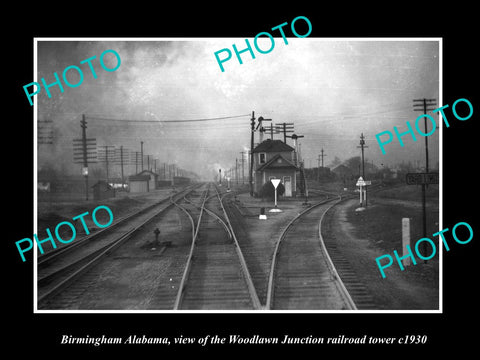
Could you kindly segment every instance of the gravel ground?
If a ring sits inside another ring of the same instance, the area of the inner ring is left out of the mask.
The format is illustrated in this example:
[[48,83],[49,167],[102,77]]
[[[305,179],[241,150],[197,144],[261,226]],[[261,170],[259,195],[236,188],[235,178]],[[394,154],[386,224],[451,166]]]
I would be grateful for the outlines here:
[[[305,200],[301,198],[282,199],[278,201],[278,206],[283,212],[270,213],[269,210],[274,207],[274,202],[267,200],[263,200],[259,198],[253,198],[247,193],[237,195],[238,202],[235,208],[239,210],[233,213],[239,216],[233,223],[234,228],[261,303],[265,305],[268,283],[268,279],[274,250],[280,234],[286,226],[290,220],[305,208],[302,204]],[[259,220],[260,209],[265,207],[266,220]],[[310,203],[323,199],[323,196],[309,199]]]
[[[411,265],[402,272],[395,261],[391,267],[385,269],[386,278],[382,278],[375,261],[376,258],[387,253],[393,256],[393,249],[397,249],[401,255],[401,230],[401,216],[413,216],[418,210],[416,204],[405,202],[375,201],[360,215],[355,210],[358,206],[357,199],[343,202],[331,209],[324,220],[329,230],[323,235],[335,238],[346,259],[367,287],[379,309],[384,310],[437,310],[439,306],[439,267],[438,254],[426,264],[419,260],[415,266]],[[413,225],[412,233],[418,233],[417,225]],[[399,224],[396,228],[391,224],[394,222]],[[412,244],[418,238],[412,237]],[[430,213],[431,217],[436,215]]]
[[[381,310],[438,309],[438,289],[439,285],[438,255],[426,264],[420,261],[414,266],[409,266],[402,272],[396,265],[386,269],[387,278],[382,279],[374,258],[400,249],[398,231],[392,224],[397,223],[402,216],[415,216],[420,210],[417,201],[400,201],[372,196],[368,209],[360,214],[355,211],[358,200],[346,201],[332,208],[324,219],[326,231],[323,236],[334,237],[345,257],[362,280]],[[165,297],[151,290],[157,288],[170,288],[179,284],[162,283],[174,275],[173,260],[168,258],[169,249],[160,255],[151,243],[153,224],[148,226],[124,247],[115,253],[115,258],[123,261],[111,263],[101,270],[102,266],[95,271],[99,277],[93,286],[89,285],[77,307],[82,308],[113,308],[130,309],[163,308],[158,299]],[[280,213],[268,213],[273,206],[272,201],[251,198],[248,194],[237,194],[239,209],[243,214],[237,225],[242,228],[242,241],[247,250],[246,260],[263,304],[273,252],[279,234],[289,221],[303,209],[303,198],[279,200],[278,206],[284,211]],[[97,205],[107,205],[118,218],[168,196],[171,190],[162,190],[144,194],[132,194],[98,202],[91,201],[83,203],[68,202],[54,203],[38,203],[39,230],[44,226],[54,228],[60,219],[70,220],[74,216],[86,211],[92,211]],[[171,211],[162,222],[162,238],[173,240],[172,249],[186,247],[188,234],[183,232],[187,228],[176,211]],[[428,234],[437,231],[438,208],[429,203],[429,223]],[[418,238],[413,235],[418,233],[418,221],[412,221],[412,242]],[[258,220],[261,207],[266,209],[267,220]],[[104,295],[107,289],[112,289],[110,298]],[[319,199],[309,199],[312,203]],[[166,274],[173,271],[171,276]]]
[[[173,207],[162,215],[157,217],[142,228],[129,240],[93,268],[83,277],[54,299],[52,308],[96,310],[121,310],[172,309],[191,243],[191,232],[190,225],[181,211]],[[154,228],[159,228],[161,232],[157,244],[153,232]],[[170,244],[166,247],[161,244],[165,242]]]
[[[146,207],[167,197],[172,193],[170,189],[153,190],[147,193],[133,193],[117,192],[117,197],[108,199],[95,201],[96,200],[68,201],[64,197],[62,201],[39,201],[37,205],[37,233],[39,240],[47,238],[46,228],[50,229],[53,237],[55,238],[54,230],[57,224],[63,221],[67,221],[73,223],[72,218],[86,212],[90,213],[84,219],[90,231],[94,231],[98,228],[93,222],[91,215],[93,211],[97,206],[104,205],[111,209],[115,221],[142,208]],[[103,210],[100,210],[96,213],[97,221],[104,224],[108,222],[109,218],[107,212]],[[60,235],[65,239],[70,239],[73,234],[68,226],[60,227]],[[80,222],[78,222],[76,239],[83,237],[85,233]],[[51,249],[50,242],[42,244],[46,253]],[[56,242],[58,247],[62,247],[62,243]]]

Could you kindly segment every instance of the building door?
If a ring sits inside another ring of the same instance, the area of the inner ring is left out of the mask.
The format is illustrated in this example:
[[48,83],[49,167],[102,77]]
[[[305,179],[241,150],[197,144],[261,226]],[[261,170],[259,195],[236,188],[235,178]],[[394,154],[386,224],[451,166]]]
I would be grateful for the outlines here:
[[283,178],[283,182],[285,189],[285,191],[284,196],[289,197],[293,196],[292,195],[292,186],[291,177],[289,176],[284,176]]

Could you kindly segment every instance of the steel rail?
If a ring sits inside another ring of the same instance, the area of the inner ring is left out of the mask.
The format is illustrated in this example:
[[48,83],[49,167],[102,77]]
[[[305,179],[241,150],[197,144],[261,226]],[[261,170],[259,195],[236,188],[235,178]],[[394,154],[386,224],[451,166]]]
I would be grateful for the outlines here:
[[[205,211],[210,215],[218,220],[228,234],[230,238],[232,238],[232,234],[228,226],[223,220],[223,219],[214,212],[212,210],[208,209],[205,206],[204,211]],[[184,200],[189,203],[198,208],[200,208],[201,207],[195,204],[190,200],[185,197],[187,196],[184,196]],[[205,203],[209,201],[212,198],[216,196],[217,195],[213,195],[206,198]]]
[[[197,225],[193,234],[191,248],[188,256],[187,261],[181,281],[179,287],[175,301],[173,310],[179,310],[183,297],[184,292],[188,278],[191,267],[193,255],[195,248],[199,230],[200,228],[201,219],[203,214],[204,204],[206,200],[209,189],[207,188],[204,193],[204,197],[203,198],[197,223]],[[177,204],[178,207],[182,208],[184,212],[189,213],[184,209],[179,205]],[[193,222],[193,217],[189,214],[189,215]]]
[[[37,293],[38,291],[38,285],[43,285],[52,281],[60,273],[68,271],[73,268],[86,261],[88,262],[81,266],[74,272],[45,292],[37,297],[37,304],[38,304],[55,295],[71,283],[75,279],[88,270],[106,255],[115,249],[132,236],[137,231],[155,217],[167,210],[172,205],[168,205],[158,213],[152,215],[136,226],[129,230],[118,238],[110,242],[104,246],[69,264],[59,269],[44,277],[37,280]],[[138,213],[134,214],[143,213],[146,209],[142,209]],[[170,199],[171,199],[178,194],[170,195]],[[193,191],[194,187],[187,190]],[[152,209],[149,205],[148,209]],[[65,254],[64,252],[59,254]]]
[[[53,287],[49,290],[42,294],[37,297],[37,304],[38,304],[55,295],[69,285],[74,280],[88,270],[100,260],[104,256],[114,249],[122,244],[125,240],[129,239],[132,234],[138,229],[133,227],[129,232],[124,234],[119,238],[108,246],[102,249],[102,251],[98,253],[89,261],[74,272]],[[58,274],[58,270],[55,274]]]
[[[339,199],[328,199],[317,203],[304,210],[292,219],[282,231],[276,244],[273,256],[269,275],[267,293],[267,297],[265,307],[265,309],[269,310],[271,309],[274,295],[274,280],[277,263],[277,257],[282,241],[286,234],[293,224],[295,222],[302,216],[319,206],[335,200],[338,200],[328,208],[324,213],[338,202],[342,200],[342,196],[338,195]],[[349,294],[337,272],[332,272],[335,267],[330,257],[326,257],[329,269],[332,273],[341,290],[341,295]],[[327,255],[328,253],[323,242],[323,236],[318,239],[322,245],[322,248]],[[349,295],[346,299],[347,305],[353,303],[353,301]],[[323,213],[321,219],[319,222],[319,227],[323,217]],[[321,237],[320,228],[319,228],[319,234]]]
[[358,310],[358,309],[349,292],[346,288],[341,278],[338,273],[336,268],[327,250],[323,237],[321,233],[321,229],[322,223],[326,213],[334,206],[343,200],[341,198],[336,202],[330,205],[322,214],[318,223],[318,234],[320,243],[325,255],[327,259],[327,265],[335,280],[336,280],[337,288],[341,294],[349,310]]
[[[57,274],[62,271],[67,271],[72,268],[90,258],[101,251],[109,246],[109,244],[115,242],[115,240],[77,260],[72,262],[65,266],[41,278],[37,278],[37,284],[42,284],[50,281]],[[168,200],[180,194],[173,194],[168,198],[162,200],[162,201],[155,204],[142,209],[135,213],[123,218],[122,225],[126,223],[127,220],[131,220],[132,218],[152,209],[156,206],[160,205],[164,202],[163,200]],[[38,264],[39,268],[46,266],[46,264],[57,258],[66,254],[72,250],[78,247],[78,244],[76,247],[72,247],[64,251],[58,252],[51,257],[44,261]],[[170,204],[159,212],[155,214],[151,217],[146,220],[148,220],[154,217],[167,210],[171,205]],[[84,239],[81,245],[83,246],[88,244],[92,240],[92,236],[87,239]],[[193,191],[194,188],[190,188],[183,191]],[[37,271],[38,274],[38,268]]]
[[194,191],[192,190],[200,185],[195,184],[184,189],[179,193],[173,194],[168,197],[161,200],[153,204],[141,209],[135,213],[129,214],[119,219],[113,223],[109,226],[68,244],[61,247],[48,252],[37,257],[37,266],[42,266],[48,263],[56,258],[65,254],[96,239],[99,236],[106,232],[108,232],[130,220],[134,217],[139,215],[150,210],[155,207],[160,205],[168,201],[170,197],[179,195],[181,196],[183,192]]
[[259,310],[263,308],[260,301],[255,287],[243,254],[236,236],[223,203],[223,197],[221,197],[216,186],[214,188],[218,197],[229,228],[234,241],[236,251],[239,258],[241,264],[242,270],[252,301],[253,306],[255,310]]

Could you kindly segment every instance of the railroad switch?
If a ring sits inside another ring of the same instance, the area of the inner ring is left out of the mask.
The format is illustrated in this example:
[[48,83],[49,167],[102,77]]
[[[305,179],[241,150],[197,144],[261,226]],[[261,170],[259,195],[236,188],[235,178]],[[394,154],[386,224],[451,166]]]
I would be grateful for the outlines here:
[[157,227],[153,232],[155,236],[155,244],[158,245],[159,245],[158,236],[159,238],[160,231]]
[[260,209],[260,213],[259,218],[261,220],[266,220],[267,218],[267,216],[265,214],[265,207],[261,207]]

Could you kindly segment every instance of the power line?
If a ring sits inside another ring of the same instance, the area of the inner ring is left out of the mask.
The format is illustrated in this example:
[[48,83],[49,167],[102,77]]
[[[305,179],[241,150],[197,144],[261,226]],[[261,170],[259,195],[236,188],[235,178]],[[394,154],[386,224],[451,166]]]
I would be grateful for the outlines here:
[[243,115],[238,115],[222,117],[209,118],[191,119],[164,120],[149,120],[119,119],[91,116],[85,116],[89,119],[105,121],[123,122],[138,123],[174,123],[195,122],[212,121],[244,117],[246,116],[250,116],[250,114],[245,114]]

